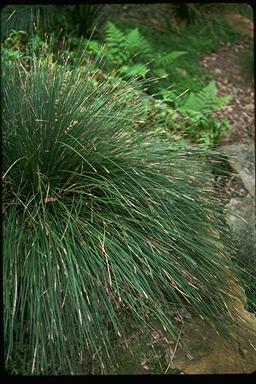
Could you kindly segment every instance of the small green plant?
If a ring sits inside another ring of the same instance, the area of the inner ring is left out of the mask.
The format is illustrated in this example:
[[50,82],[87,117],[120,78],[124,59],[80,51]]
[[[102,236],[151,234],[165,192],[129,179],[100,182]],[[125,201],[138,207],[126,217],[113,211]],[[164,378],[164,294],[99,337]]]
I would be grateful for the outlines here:
[[1,45],[1,53],[3,57],[4,61],[10,65],[16,61],[22,59],[26,59],[26,45],[25,45],[28,39],[28,34],[24,31],[20,31],[12,30],[9,35]]
[[24,52],[23,52],[19,50],[8,49],[4,49],[2,53],[3,57],[7,64],[8,63],[12,63],[17,60],[22,60],[20,59],[24,58]]
[[22,62],[26,67],[29,67],[33,55],[37,53],[42,56],[51,51],[50,42],[51,44],[51,39],[47,42],[46,40],[42,40],[39,35],[35,35],[29,36],[28,32],[12,30],[10,33],[1,45],[1,53],[3,56],[3,60],[10,65],[11,65],[16,61]]
[[221,121],[215,121],[211,116],[215,112],[225,106],[230,99],[230,96],[221,97],[217,96],[217,89],[215,81],[211,81],[208,85],[204,87],[201,91],[196,94],[191,92],[182,105],[178,109],[180,114],[188,119],[188,132],[195,142],[203,142],[208,146],[211,144],[216,144],[221,136],[226,132],[229,127],[228,120],[223,118]]
[[[231,98],[228,96],[221,97],[217,96],[217,88],[214,80],[212,81],[200,91],[196,93],[192,92],[185,92],[179,96],[172,90],[163,89],[159,92],[162,97],[163,103],[159,103],[162,108],[162,115],[172,130],[178,130],[183,131],[186,136],[195,143],[202,143],[208,147],[211,145],[216,144],[221,136],[229,129],[229,123],[227,119],[216,120],[212,114],[226,105]],[[177,115],[179,119],[177,123]]]
[[230,96],[226,96],[222,97],[217,96],[217,89],[216,84],[213,79],[209,84],[204,87],[201,91],[196,94],[191,91],[182,106],[182,111],[186,114],[190,110],[197,112],[201,112],[206,113],[219,110],[221,108],[226,105],[229,100],[230,100]]
[[9,35],[8,36],[5,40],[3,45],[8,48],[21,49],[23,48],[28,39],[28,33],[24,31],[20,30],[19,31],[15,30],[11,30]]

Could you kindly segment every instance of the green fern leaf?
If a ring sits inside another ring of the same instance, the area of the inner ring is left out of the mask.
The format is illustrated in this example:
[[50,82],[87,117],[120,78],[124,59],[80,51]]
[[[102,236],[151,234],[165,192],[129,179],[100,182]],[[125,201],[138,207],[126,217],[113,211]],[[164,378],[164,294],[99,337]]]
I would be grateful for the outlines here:
[[128,34],[126,36],[126,40],[129,45],[134,46],[134,47],[139,45],[140,43],[141,34],[140,33],[138,29],[139,28],[135,28],[128,32]]
[[106,31],[106,41],[108,45],[112,45],[117,46],[118,44],[122,44],[121,45],[125,44],[126,40],[125,34],[117,27],[111,22],[109,21],[107,22]]
[[122,73],[132,77],[135,76],[137,76],[145,78],[146,74],[148,71],[148,70],[147,66],[141,63],[136,63],[138,64],[130,65],[126,65],[122,66],[120,70],[121,70]]
[[218,97],[217,94],[217,89],[215,81],[213,80],[197,94],[191,92],[187,99],[182,107],[185,110],[190,110],[197,111],[202,113],[205,112],[214,111],[218,110],[227,104],[230,99],[230,96]]
[[154,74],[159,77],[166,78],[168,77],[168,73],[162,68],[156,68],[158,69],[154,70]]
[[111,22],[107,22],[106,31],[106,36],[107,54],[108,58],[114,63],[120,65],[122,65],[125,61],[129,59],[129,54],[127,50],[127,46],[126,37],[124,33],[117,27]]
[[182,51],[174,51],[167,54],[165,54],[159,53],[155,55],[155,57],[154,61],[156,66],[159,67],[165,67],[173,63],[178,57],[182,56],[188,52]]
[[131,56],[134,55],[138,54],[142,55],[146,58],[151,52],[152,54],[152,50],[151,46],[145,37],[139,32],[138,28],[135,28],[128,32],[126,36],[126,38],[127,46]]

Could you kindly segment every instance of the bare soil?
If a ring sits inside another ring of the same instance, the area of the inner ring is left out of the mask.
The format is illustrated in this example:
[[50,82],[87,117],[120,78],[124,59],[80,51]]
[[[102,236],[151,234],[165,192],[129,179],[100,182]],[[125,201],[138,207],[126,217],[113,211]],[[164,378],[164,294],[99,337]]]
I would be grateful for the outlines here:
[[250,59],[249,55],[253,55],[253,47],[251,43],[243,39],[235,44],[222,46],[216,53],[211,53],[205,56],[201,62],[201,66],[207,70],[216,81],[217,87],[219,92],[219,96],[230,95],[231,99],[228,106],[216,114],[216,117],[220,118],[227,117],[231,126],[229,132],[219,140],[221,145],[230,144],[250,143],[254,141],[255,133],[254,102],[254,79],[249,77],[246,66],[246,58]]

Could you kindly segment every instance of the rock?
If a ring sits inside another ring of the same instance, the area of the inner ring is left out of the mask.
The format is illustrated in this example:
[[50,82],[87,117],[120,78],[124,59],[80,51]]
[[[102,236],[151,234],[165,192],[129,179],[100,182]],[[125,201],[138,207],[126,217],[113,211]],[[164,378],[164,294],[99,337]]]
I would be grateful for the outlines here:
[[252,197],[255,197],[255,157],[254,159],[255,150],[254,146],[250,144],[237,144],[239,145],[233,144],[235,145],[227,145],[219,147],[219,150],[226,154],[229,162],[231,166],[238,174],[246,188]]
[[250,232],[252,235],[252,237],[255,236],[255,202],[253,198],[248,195],[245,197],[239,197],[231,198],[230,202],[226,206],[227,211],[226,216],[226,220],[235,234],[239,236],[241,233]]
[[190,313],[185,307],[181,307],[179,310],[179,314],[184,318],[187,319],[191,319],[191,317],[192,317]]
[[217,75],[221,75],[222,73],[221,69],[217,68],[215,70],[215,74]]
[[[252,347],[256,345],[256,338],[255,331],[241,328],[241,335],[237,337],[238,341],[238,345],[232,345],[205,322],[199,318],[195,318],[190,322],[185,324],[184,331],[182,338],[182,346],[179,344],[172,362],[172,366],[179,369],[186,374],[217,374],[240,373],[253,373],[256,369],[256,350]],[[246,358],[242,356],[241,351],[247,350]],[[256,323],[254,318],[254,328]]]

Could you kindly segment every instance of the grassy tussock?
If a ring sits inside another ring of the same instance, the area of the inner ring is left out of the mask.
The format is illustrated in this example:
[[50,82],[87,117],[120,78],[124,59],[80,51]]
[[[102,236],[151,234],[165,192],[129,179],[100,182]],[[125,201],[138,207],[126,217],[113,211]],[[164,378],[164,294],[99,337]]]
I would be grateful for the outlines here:
[[136,128],[143,114],[141,98],[133,89],[133,84],[106,80],[93,87],[93,81],[97,74],[92,65],[70,71],[67,65],[59,66],[50,61],[35,60],[28,70],[20,64],[9,66],[3,65],[2,73],[3,87],[3,210],[4,242],[4,317],[5,355],[6,366],[17,366],[23,361],[25,371],[31,373],[75,373],[76,357],[82,359],[84,349],[100,361],[103,371],[107,361],[114,364],[113,339],[126,336],[121,314],[122,310],[144,327],[150,326],[151,319],[157,320],[175,339],[179,333],[165,308],[175,311],[179,306],[186,305],[192,312],[205,318],[223,332],[232,318],[232,266],[228,256],[228,242],[212,184],[211,175],[204,150],[188,146],[182,142],[178,143],[153,138],[150,132],[142,133]]

